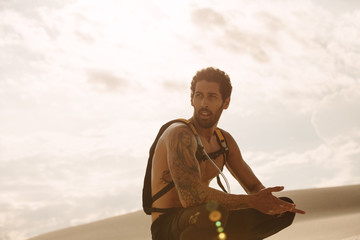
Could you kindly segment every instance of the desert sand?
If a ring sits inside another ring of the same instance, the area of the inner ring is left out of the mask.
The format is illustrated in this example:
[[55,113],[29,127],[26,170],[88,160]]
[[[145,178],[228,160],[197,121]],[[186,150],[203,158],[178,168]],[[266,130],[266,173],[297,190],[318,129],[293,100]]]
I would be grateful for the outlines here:
[[[307,215],[297,215],[293,224],[288,228],[267,239],[292,240],[304,239],[317,240],[360,240],[360,185],[347,186],[289,191],[282,192],[279,196],[289,196],[295,201],[297,207],[306,211]],[[134,240],[151,240],[150,230],[151,218],[140,211],[114,217],[82,225],[71,227],[30,238],[29,240],[117,240],[121,239]]]

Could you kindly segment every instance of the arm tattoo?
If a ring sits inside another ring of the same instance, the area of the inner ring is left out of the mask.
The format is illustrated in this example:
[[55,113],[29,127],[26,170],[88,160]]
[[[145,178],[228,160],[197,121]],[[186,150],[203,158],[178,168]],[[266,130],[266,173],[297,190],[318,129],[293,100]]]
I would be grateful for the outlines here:
[[170,176],[170,171],[168,170],[164,171],[163,170],[162,177],[159,179],[161,179],[163,183],[168,184],[172,182],[171,175]]
[[167,140],[167,146],[168,162],[171,176],[175,184],[180,199],[184,207],[194,206],[202,204],[210,200],[215,200],[224,206],[229,209],[241,209],[248,208],[249,206],[248,202],[243,198],[237,195],[224,193],[220,191],[210,188],[201,184],[201,173],[199,164],[196,158],[197,142],[195,137],[191,131],[187,126],[178,126],[173,128],[169,134]]
[[199,165],[196,159],[195,155],[197,144],[196,140],[190,129],[186,126],[182,126],[174,129],[174,131],[170,134],[168,144],[168,155],[169,167],[175,184],[179,194],[180,199],[188,205],[197,205],[203,202],[203,192],[199,190],[198,186],[199,186],[201,176],[200,169]]

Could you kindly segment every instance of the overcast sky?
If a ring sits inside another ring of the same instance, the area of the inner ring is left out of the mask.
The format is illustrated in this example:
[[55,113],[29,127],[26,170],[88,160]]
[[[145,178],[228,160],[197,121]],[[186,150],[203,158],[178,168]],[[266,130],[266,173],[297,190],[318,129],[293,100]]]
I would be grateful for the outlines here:
[[[196,71],[209,66],[220,68],[230,75],[234,89],[230,106],[223,114],[219,126],[230,132],[238,142],[245,159],[266,186],[283,185],[288,189],[297,189],[360,184],[360,1],[305,1],[209,0],[157,1],[23,0],[0,0],[0,240],[19,240],[45,232],[109,217],[140,209],[142,184],[149,148],[160,126],[171,119],[192,117],[189,95],[190,81]],[[227,173],[234,193],[243,193],[241,188]]]

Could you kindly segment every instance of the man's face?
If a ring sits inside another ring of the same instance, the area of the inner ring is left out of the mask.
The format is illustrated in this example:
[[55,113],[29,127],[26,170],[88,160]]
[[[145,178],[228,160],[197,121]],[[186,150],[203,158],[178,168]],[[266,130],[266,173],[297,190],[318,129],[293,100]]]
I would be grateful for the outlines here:
[[222,96],[220,92],[220,83],[210,82],[203,80],[197,82],[193,96],[191,100],[191,103],[194,108],[194,117],[201,127],[206,128],[210,128],[217,124],[223,110],[227,108],[229,104],[230,98],[225,99],[225,101],[222,100]]

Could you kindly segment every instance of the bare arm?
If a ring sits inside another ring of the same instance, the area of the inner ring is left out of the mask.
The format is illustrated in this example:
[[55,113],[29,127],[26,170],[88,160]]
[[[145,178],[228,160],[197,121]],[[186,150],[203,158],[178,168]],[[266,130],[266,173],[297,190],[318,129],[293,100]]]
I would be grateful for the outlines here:
[[303,211],[296,209],[294,204],[287,203],[273,196],[272,192],[280,191],[284,188],[280,187],[262,189],[255,194],[247,195],[228,194],[209,187],[201,183],[201,175],[200,168],[195,156],[197,145],[196,139],[189,128],[184,125],[177,125],[168,128],[163,140],[166,142],[168,163],[171,175],[177,189],[180,201],[184,208],[195,206],[206,203],[213,200],[230,210],[250,208],[254,208],[266,214],[279,214],[288,211],[303,213]]
[[245,161],[244,161],[239,148],[236,142],[229,133],[224,131],[228,143],[229,151],[229,156],[227,162],[227,167],[231,173],[238,181],[249,195],[250,197],[249,204],[254,208],[266,214],[278,214],[287,211],[295,212],[296,213],[305,214],[305,212],[301,210],[295,208],[297,205],[283,201],[272,195],[273,192],[277,192],[281,191],[285,188],[281,186],[267,188],[266,189]]
[[181,203],[185,207],[190,207],[205,203],[211,200],[214,200],[231,210],[232,209],[238,209],[249,208],[249,196],[243,195],[228,194],[206,186],[201,183],[201,174],[199,165],[195,155],[197,147],[196,139],[190,129],[184,125],[175,125],[177,126],[168,128],[168,132],[165,137],[167,148],[168,162],[171,175],[176,187]]
[[242,156],[239,148],[236,142],[230,134],[224,131],[227,141],[229,149],[229,155],[227,160],[226,165],[228,169],[235,179],[241,184],[244,189],[248,194],[252,194],[256,193],[265,188],[264,186],[256,176],[252,170],[244,160]]

